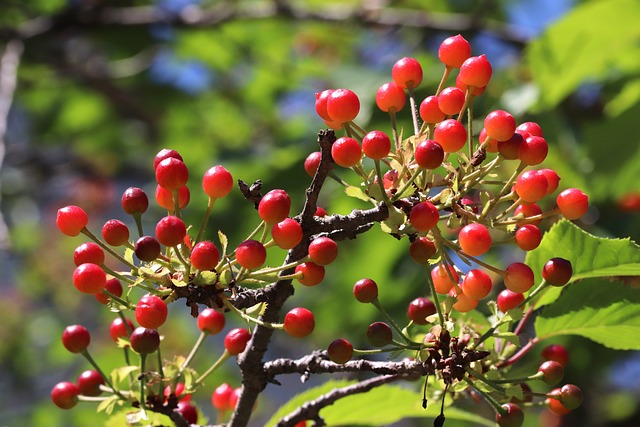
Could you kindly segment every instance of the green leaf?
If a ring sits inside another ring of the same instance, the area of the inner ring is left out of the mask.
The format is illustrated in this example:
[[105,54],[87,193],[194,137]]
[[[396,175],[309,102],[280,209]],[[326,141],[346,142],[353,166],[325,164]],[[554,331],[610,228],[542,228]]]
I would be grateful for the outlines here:
[[537,318],[535,324],[536,334],[541,340],[560,335],[579,335],[590,339],[609,348],[620,350],[640,350],[640,289],[630,287],[620,282],[611,282],[598,279],[589,279],[580,285],[566,288],[554,304],[547,306]]
[[119,396],[115,395],[111,396],[105,400],[101,401],[96,410],[98,413],[103,411],[107,414],[111,414],[118,403],[119,401]]
[[[572,263],[573,273],[570,283],[581,279],[601,277],[632,276],[640,276],[640,247],[629,239],[611,239],[594,236],[581,229],[567,220],[562,220],[557,223],[545,234],[539,247],[527,254],[526,263],[533,269],[537,283],[542,282],[541,272],[544,265],[548,260],[554,257],[561,257],[567,259]],[[562,288],[549,288],[542,296],[535,305],[539,306],[549,304],[558,298]]]
[[348,196],[361,200],[365,201],[369,201],[370,200],[369,196],[367,196],[361,188],[354,186],[349,186],[345,187],[345,192]]
[[[640,28],[637,24],[637,18],[640,14],[640,3],[635,0],[588,1],[575,7],[571,12],[549,27],[540,38],[530,43],[525,55],[526,60],[531,69],[534,80],[540,86],[540,95],[539,106],[543,108],[553,108],[581,84],[589,79],[602,79],[621,68],[628,68],[626,56],[637,57],[638,50],[637,40],[640,35]],[[589,22],[598,22],[597,26],[584,24]]]
[[[124,380],[131,374],[139,370],[139,366],[123,366],[115,369],[111,371],[110,376],[111,382],[116,386],[120,384]],[[119,345],[121,340],[126,343],[128,347],[130,346],[129,342],[119,338]]]
[[221,258],[223,258],[226,256],[228,244],[228,239],[226,235],[221,231],[219,229],[218,233],[218,237],[221,245],[221,251],[222,253]]

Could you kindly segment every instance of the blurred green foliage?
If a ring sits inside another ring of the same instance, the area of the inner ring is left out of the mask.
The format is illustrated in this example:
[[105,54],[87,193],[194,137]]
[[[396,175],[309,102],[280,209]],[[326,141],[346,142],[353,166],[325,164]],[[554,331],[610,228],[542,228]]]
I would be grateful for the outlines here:
[[[434,92],[443,70],[434,53],[442,38],[460,32],[471,41],[475,54],[487,48],[500,63],[485,94],[477,100],[475,129],[482,129],[481,118],[492,109],[510,109],[520,122],[535,120],[542,125],[551,149],[546,165],[562,175],[561,188],[576,186],[586,189],[594,205],[580,225],[597,235],[640,237],[638,212],[621,211],[617,204],[623,195],[640,191],[640,141],[635,127],[640,110],[639,7],[634,0],[582,1],[529,43],[508,21],[510,2],[432,1],[394,1],[380,11],[362,11],[366,2],[302,0],[290,4],[308,15],[274,11],[278,2],[244,1],[205,1],[181,10],[186,17],[203,17],[202,11],[242,10],[248,13],[202,26],[190,26],[172,6],[180,2],[117,1],[87,2],[38,0],[6,2],[0,15],[0,49],[11,39],[21,38],[24,44],[2,167],[2,211],[10,228],[11,248],[1,253],[0,346],[0,425],[67,426],[101,425],[104,415],[95,415],[95,406],[83,403],[72,411],[61,411],[51,405],[47,393],[56,382],[74,378],[89,366],[60,345],[59,336],[66,324],[83,323],[93,332],[92,352],[107,371],[121,364],[121,355],[107,336],[112,315],[90,297],[79,295],[71,285],[72,251],[83,239],[62,238],[52,221],[57,208],[70,202],[83,206],[90,215],[90,228],[96,232],[107,218],[118,218],[134,224],[119,208],[120,193],[131,184],[145,188],[153,202],[152,156],[164,146],[180,151],[190,169],[191,203],[184,215],[196,225],[207,202],[200,190],[200,176],[211,166],[222,162],[236,177],[250,183],[261,178],[265,189],[284,188],[292,195],[294,208],[301,209],[308,178],[301,166],[306,156],[316,149],[316,131],[325,125],[314,113],[314,93],[328,88],[349,87],[359,95],[363,106],[358,122],[367,128],[389,130],[389,119],[375,108],[374,97],[379,85],[389,80],[391,65],[405,55],[421,60],[426,78],[417,93],[420,99]],[[318,288],[298,288],[290,304],[313,306],[318,327],[311,338],[299,342],[277,336],[276,350],[295,357],[343,336],[364,347],[364,326],[377,319],[375,311],[352,300],[352,284],[365,275],[379,282],[382,302],[389,311],[401,317],[408,302],[426,290],[421,269],[407,258],[408,241],[397,241],[382,233],[372,232],[340,245],[341,258],[328,268],[327,278]],[[565,426],[638,425],[637,399],[619,389],[607,402],[595,397],[610,387],[605,377],[617,359],[625,356],[577,338],[565,341],[573,360],[566,377],[586,389],[588,405],[567,417]],[[236,245],[258,223],[252,207],[237,193],[216,204],[208,237],[215,241],[217,228],[223,230]],[[197,328],[182,303],[172,304],[169,323],[162,331],[168,338],[164,357],[187,352],[197,336]],[[295,379],[279,389],[271,385],[257,410],[257,420],[265,421],[276,406],[301,389]],[[164,8],[153,23],[126,24],[127,16],[100,21],[88,12],[130,6],[132,21],[148,7]],[[357,202],[342,195],[341,187],[330,182],[321,195],[321,204],[331,213],[348,213]],[[197,367],[202,369],[221,352],[221,341],[215,338],[199,356]],[[210,386],[226,381],[237,386],[240,380],[229,361]],[[431,20],[407,20],[407,25],[385,25],[383,18],[397,13]],[[194,396],[207,418],[216,419],[207,394]],[[145,227],[152,227],[162,213],[154,206],[146,216]],[[625,418],[611,408],[624,404]],[[408,112],[402,119],[402,126],[410,127]],[[528,417],[527,426],[537,425],[536,417]],[[500,56],[509,49],[514,57]]]

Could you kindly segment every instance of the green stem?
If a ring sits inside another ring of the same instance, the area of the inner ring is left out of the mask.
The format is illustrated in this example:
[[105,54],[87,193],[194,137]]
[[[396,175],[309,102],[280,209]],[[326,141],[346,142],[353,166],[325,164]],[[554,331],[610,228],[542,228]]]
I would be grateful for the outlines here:
[[208,200],[208,204],[205,212],[203,218],[202,222],[195,241],[194,245],[201,241],[202,238],[211,212],[214,205],[217,199],[209,197]]
[[143,410],[146,409],[145,394],[145,375],[146,377],[145,371],[146,357],[147,355],[141,352],[140,357],[140,364],[141,368],[140,379],[140,406]]
[[435,96],[439,95],[440,93],[444,88],[447,80],[452,70],[452,67],[448,66],[446,66],[442,77],[438,87],[436,91]]
[[519,165],[512,175],[507,181],[502,189],[497,196],[492,199],[485,207],[480,215],[480,219],[484,219],[490,212],[493,208],[500,200],[502,196],[508,192],[511,188],[513,183],[521,172],[528,166],[521,161]]
[[283,329],[283,324],[273,323],[264,321],[253,317],[248,315],[237,308],[232,304],[225,298],[223,302],[225,306],[238,315],[246,321],[252,323],[265,327],[273,329]]
[[396,323],[392,317],[386,312],[380,303],[377,297],[370,303],[374,305],[391,326],[407,344],[416,344],[406,336],[400,327]]
[[435,286],[431,277],[431,270],[427,268],[427,281],[430,289],[431,295],[434,300],[434,303],[438,314],[440,325],[443,329],[445,324],[444,316],[442,312],[442,308],[439,302],[438,295],[436,291]]
[[121,394],[119,390],[116,389],[109,379],[102,370],[89,353],[87,349],[84,349],[81,353],[88,361],[100,375],[103,379],[106,385],[112,389],[113,389],[114,393],[123,400],[127,400],[125,396]]
[[125,259],[121,255],[116,252],[108,245],[92,233],[85,227],[81,232],[91,239],[109,253],[117,259],[132,269],[138,268]]
[[218,360],[201,375],[194,383],[194,388],[198,386],[225,361],[231,356],[231,352],[230,354],[227,350],[225,350]]
[[142,218],[141,220],[142,213],[138,211],[137,211],[132,214],[132,215],[136,224],[139,237],[143,237],[144,235],[142,223]]
[[[475,386],[475,384],[467,377],[465,377],[464,380],[466,382],[478,392],[479,394],[483,396],[486,401],[494,408],[494,410],[502,415],[506,415],[506,410],[492,397],[487,393]],[[486,381],[482,381],[488,384]]]
[[385,201],[385,204],[389,205],[390,201],[384,187],[383,176],[381,172],[380,162],[377,158],[374,162],[376,173],[377,178],[381,193],[382,193],[383,200]]
[[191,361],[191,360],[199,349],[204,341],[207,335],[205,332],[201,332],[196,342],[191,350],[189,354],[180,367],[177,377],[180,377],[184,371]]
[[407,88],[408,89],[410,106],[414,130],[414,134],[417,136],[420,132],[420,129],[418,121],[418,111],[416,107],[415,97],[413,84],[409,84]]
[[390,201],[392,203],[399,199],[406,190],[406,189],[410,187],[423,170],[422,168],[418,167],[417,166],[415,171],[408,181],[403,185],[401,189],[398,190],[396,194]]
[[132,308],[129,303],[111,292],[106,289],[103,289],[102,292],[110,298],[115,301],[122,305],[127,309],[131,309]]

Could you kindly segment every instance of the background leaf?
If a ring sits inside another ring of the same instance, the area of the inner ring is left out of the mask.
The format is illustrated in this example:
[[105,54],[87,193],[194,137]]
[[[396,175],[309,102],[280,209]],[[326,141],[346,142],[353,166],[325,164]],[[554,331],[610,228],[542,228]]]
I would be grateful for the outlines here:
[[554,304],[547,306],[537,318],[535,324],[535,329],[539,338],[543,339],[561,335],[578,335],[588,338],[609,348],[620,350],[640,350],[640,289],[631,287],[619,282],[612,282],[596,279],[590,279],[578,286],[568,287]]

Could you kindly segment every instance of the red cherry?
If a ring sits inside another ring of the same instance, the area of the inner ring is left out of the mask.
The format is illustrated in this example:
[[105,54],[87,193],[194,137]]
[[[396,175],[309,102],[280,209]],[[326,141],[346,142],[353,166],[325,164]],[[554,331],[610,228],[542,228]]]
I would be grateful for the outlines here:
[[567,366],[569,358],[569,354],[565,347],[561,345],[557,344],[551,344],[543,349],[541,353],[542,357],[546,360],[551,360],[555,361],[559,363],[563,366]]
[[470,57],[464,61],[464,62],[460,67],[460,71],[459,75],[462,82],[468,86],[477,87],[483,87],[487,85],[492,75],[492,66],[484,54],[483,55]]
[[424,297],[418,297],[412,301],[408,306],[407,312],[408,318],[416,324],[420,325],[424,325],[428,324],[426,318],[436,313],[437,311],[435,304],[428,298]]
[[77,266],[73,274],[73,285],[81,292],[89,294],[94,294],[101,291],[105,287],[106,281],[106,274],[100,266],[90,263],[87,263]]
[[157,223],[155,230],[157,240],[163,245],[169,247],[173,247],[183,243],[186,232],[186,226],[182,220],[175,216],[166,216]]
[[498,141],[506,141],[510,139],[515,132],[516,126],[516,122],[513,116],[505,110],[496,110],[487,115],[484,121],[484,126],[487,136]]
[[448,119],[439,123],[436,127],[434,133],[434,139],[441,145],[445,152],[450,153],[459,151],[465,144],[467,140],[467,132],[463,124],[454,119]]
[[450,87],[443,89],[437,98],[439,108],[445,115],[454,115],[459,113],[463,106],[465,101],[465,94],[462,90],[457,87]]
[[548,144],[544,138],[536,136],[530,136],[525,138],[521,145],[520,145],[518,157],[524,163],[531,166],[541,164],[547,156],[548,152]]
[[436,226],[439,220],[439,211],[431,202],[425,201],[426,202],[421,202],[413,206],[409,214],[411,225],[419,232],[425,232]]
[[161,253],[161,247],[159,241],[155,238],[151,236],[143,236],[137,240],[134,246],[134,253],[141,261],[148,262],[154,261]]
[[77,384],[80,394],[87,396],[99,396],[102,392],[99,387],[104,384],[104,380],[102,376],[97,371],[93,370],[86,370],[80,374],[77,380]]
[[527,132],[532,136],[544,137],[544,135],[541,127],[537,123],[533,122],[525,122],[521,124],[515,129]]
[[330,238],[326,237],[320,237],[313,240],[309,245],[308,251],[310,259],[316,264],[322,266],[332,263],[336,258],[338,254],[338,247],[336,242]]
[[[528,218],[537,216],[542,214],[542,210],[538,205],[534,203],[530,204],[523,203],[516,208],[514,212],[514,217],[521,215],[526,219]],[[541,223],[541,219],[533,222],[527,220],[527,223],[538,225]]]
[[506,289],[500,292],[496,300],[498,308],[501,312],[505,313],[509,310],[514,309],[517,307],[523,302],[525,298],[523,294],[514,292],[508,289]]
[[423,265],[427,263],[436,253],[437,249],[433,241],[425,237],[419,237],[412,242],[409,247],[409,252],[412,259],[418,264]]
[[492,239],[486,226],[478,223],[472,223],[463,227],[460,231],[458,237],[458,242],[462,250],[469,255],[474,256],[480,256],[487,252],[490,248],[492,243]]
[[385,112],[397,112],[402,109],[406,101],[406,95],[403,89],[394,82],[389,82],[380,86],[376,94],[376,103],[379,109]]
[[313,286],[317,285],[323,281],[325,274],[325,268],[312,262],[306,262],[298,265],[295,270],[296,273],[302,272],[302,277],[297,278],[298,282],[306,286]]
[[449,293],[459,281],[459,276],[453,266],[449,265],[445,269],[442,264],[438,264],[432,269],[430,273],[434,286],[437,293],[445,295]]
[[549,385],[555,385],[560,382],[564,375],[564,370],[563,366],[559,363],[552,360],[548,360],[543,362],[538,369],[538,372],[542,373],[542,381]]
[[211,335],[214,335],[220,332],[224,328],[226,321],[224,314],[211,308],[207,308],[198,315],[197,322],[198,327],[201,331]]
[[114,246],[121,246],[126,244],[129,240],[130,235],[128,227],[122,221],[115,219],[109,219],[103,226],[101,231],[103,238],[107,244]]
[[284,220],[274,225],[271,231],[272,237],[275,242],[280,248],[288,250],[296,246],[302,241],[303,233],[301,225],[295,220],[291,218],[285,218]]
[[415,58],[405,57],[395,62],[391,72],[394,82],[400,87],[404,89],[411,88],[416,88],[421,83],[423,76],[423,71],[421,65]]
[[304,163],[304,168],[306,173],[312,178],[314,177],[317,170],[321,161],[322,155],[320,151],[315,151],[308,155]]
[[130,338],[131,348],[139,354],[149,354],[154,352],[160,347],[160,334],[154,329],[150,329],[142,327],[138,327],[131,333]]
[[538,247],[541,242],[542,238],[542,233],[539,228],[535,225],[531,224],[525,224],[517,229],[515,235],[515,242],[519,248],[525,251],[530,251]]
[[524,142],[524,139],[522,135],[518,133],[514,133],[508,140],[504,141],[497,141],[497,150],[505,159],[510,160],[515,160],[519,159],[520,152],[520,148]]
[[247,329],[239,328],[235,328],[228,332],[224,340],[224,346],[227,351],[232,355],[237,355],[243,352],[247,344],[251,337],[251,335]]
[[569,282],[573,274],[572,264],[569,260],[558,257],[554,257],[545,264],[542,271],[542,276],[548,284],[559,287],[563,286]]
[[496,423],[501,427],[521,427],[524,422],[524,414],[521,408],[516,404],[512,402],[507,403],[502,405],[502,408],[507,412],[503,414],[496,412]]
[[335,163],[343,167],[348,168],[354,166],[360,161],[362,153],[361,147],[357,140],[349,137],[341,137],[333,143],[331,150],[332,157]]
[[236,259],[238,263],[241,266],[247,269],[252,270],[256,269],[262,266],[266,260],[267,253],[263,244],[255,240],[247,240],[238,245],[236,252]]
[[70,382],[65,381],[56,384],[51,391],[50,395],[53,403],[57,406],[62,409],[71,409],[77,404],[78,400],[78,396],[80,392],[77,386]]
[[157,153],[154,159],[154,170],[156,169],[159,163],[163,160],[167,158],[174,158],[178,160],[183,161],[182,157],[176,150],[164,148]]
[[640,193],[636,192],[628,192],[620,197],[617,201],[617,207],[622,211],[631,213],[636,212],[640,212]]
[[[466,94],[470,87],[461,81],[460,76],[459,74],[456,78],[455,85]],[[486,88],[486,86],[484,87],[471,87],[471,95],[476,97],[481,95],[485,92]]]
[[139,325],[151,329],[156,329],[165,323],[168,315],[168,311],[166,303],[159,297],[154,295],[146,295],[141,298],[135,308],[135,318]]
[[213,270],[219,261],[220,255],[218,248],[211,241],[201,241],[194,246],[191,253],[191,264],[197,269],[202,271]]
[[378,288],[376,282],[369,278],[365,278],[357,281],[353,288],[353,293],[356,299],[357,300],[362,303],[370,303],[375,300],[378,296]]
[[421,103],[419,108],[419,112],[420,116],[424,122],[429,123],[438,123],[444,120],[446,117],[445,113],[440,110],[437,96],[427,96]]
[[88,217],[86,213],[81,207],[70,205],[62,208],[57,211],[56,224],[60,231],[67,236],[78,236],[88,223]]
[[134,329],[134,324],[130,319],[126,319],[126,323],[119,316],[113,320],[110,326],[109,332],[112,340],[117,342],[119,338],[128,338]]
[[472,310],[476,308],[479,302],[479,300],[471,298],[465,294],[458,291],[455,287],[450,290],[449,295],[456,298],[456,300],[452,307],[455,310],[461,313],[464,313]]
[[441,62],[447,66],[453,68],[460,68],[465,61],[471,56],[471,47],[468,41],[458,33],[458,35],[447,38],[439,45],[438,56]]
[[575,188],[570,188],[563,191],[557,196],[556,201],[562,215],[569,220],[574,220],[583,216],[586,212],[588,208],[588,196],[580,190]]
[[146,193],[142,189],[135,187],[131,187],[125,190],[121,198],[121,205],[123,209],[127,214],[132,215],[137,213],[141,214],[147,211],[149,205],[149,201]]
[[229,194],[233,187],[234,183],[232,175],[227,169],[220,165],[216,165],[207,170],[203,176],[202,183],[203,191],[212,199],[216,199],[224,197]]
[[74,353],[79,353],[83,351],[88,347],[90,343],[91,337],[87,329],[80,325],[72,325],[65,328],[62,335],[62,341],[63,345],[69,352]]
[[368,328],[366,332],[366,337],[368,341],[372,346],[377,347],[383,347],[388,344],[392,343],[393,337],[392,330],[388,324],[384,322],[373,322]]
[[415,149],[415,159],[418,166],[424,169],[432,170],[435,169],[441,165],[444,159],[444,149],[439,143],[433,140],[425,140],[418,144]]
[[162,187],[168,190],[177,190],[187,184],[188,176],[188,169],[184,162],[173,157],[169,157],[161,161],[156,167],[155,172],[157,183]]
[[347,362],[352,359],[353,353],[353,347],[351,343],[345,339],[339,338],[330,343],[327,349],[327,353],[331,361],[338,364],[343,364]]
[[548,184],[547,193],[548,194],[555,192],[558,187],[560,179],[559,175],[552,169],[545,168],[538,171],[544,174]]
[[385,158],[389,153],[391,146],[390,138],[382,131],[371,131],[364,136],[362,140],[362,149],[365,155],[371,159],[378,160]]
[[491,292],[492,286],[492,278],[485,272],[478,269],[473,269],[468,272],[463,279],[461,285],[462,292],[468,297],[475,300],[480,300],[486,297]]
[[291,204],[291,199],[285,190],[279,189],[275,189],[270,191],[261,198],[258,207],[258,213],[261,219],[268,224],[274,224],[284,220],[289,215]]
[[327,105],[329,97],[333,91],[332,89],[328,89],[321,92],[315,94],[316,99],[315,104],[315,108],[317,113],[323,120],[330,121],[332,120],[327,111]]
[[198,413],[195,407],[190,403],[186,401],[179,401],[177,407],[173,410],[178,413],[182,416],[182,417],[189,425],[197,423],[198,419]]
[[299,307],[291,310],[285,315],[283,327],[285,331],[291,336],[297,338],[302,338],[307,336],[314,330],[315,322],[312,312],[305,308]]
[[547,194],[548,184],[547,180],[544,174],[536,170],[523,172],[517,179],[514,188],[519,197],[524,201],[528,203],[534,203],[543,198]]
[[223,383],[214,390],[211,398],[212,404],[218,411],[222,412],[233,409],[233,407],[230,403],[230,398],[233,393],[234,389],[227,383]]
[[106,304],[110,301],[110,297],[106,295],[103,291],[105,290],[118,297],[122,296],[123,290],[122,286],[118,278],[112,277],[106,281],[105,286],[103,290],[99,292],[94,294],[96,300],[102,304]]
[[82,244],[75,249],[73,257],[75,265],[78,266],[85,263],[90,263],[100,265],[104,264],[105,256],[104,252],[100,246],[95,243],[91,242],[87,242]]
[[549,407],[549,410],[556,415],[561,416],[568,414],[571,411],[563,405],[560,401],[561,395],[561,389],[555,389],[548,393],[550,394],[554,394],[554,391],[558,395],[558,399],[552,397],[546,398],[546,402]]
[[356,94],[350,90],[346,89],[335,89],[329,95],[327,101],[327,113],[331,120],[342,123],[350,122],[355,119],[359,112],[360,108],[360,102]]
[[523,293],[529,290],[533,286],[535,278],[533,272],[529,266],[520,262],[514,262],[505,269],[504,282],[506,288],[516,293]]
[[[174,211],[175,208],[173,196],[172,192],[158,185],[155,192],[155,198],[158,205],[163,208],[169,211]],[[190,192],[187,186],[182,186],[178,191],[178,195],[179,209],[184,209],[188,204],[190,200]]]

